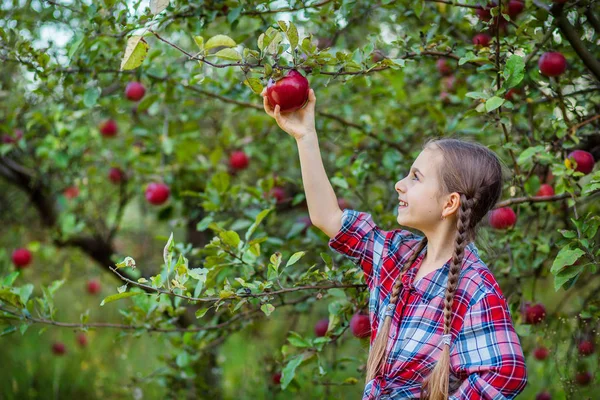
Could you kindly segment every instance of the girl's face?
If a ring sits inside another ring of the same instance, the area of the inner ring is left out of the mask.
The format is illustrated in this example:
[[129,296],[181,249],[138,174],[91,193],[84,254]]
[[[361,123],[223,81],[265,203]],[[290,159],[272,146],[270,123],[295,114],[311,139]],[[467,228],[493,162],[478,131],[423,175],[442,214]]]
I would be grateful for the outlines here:
[[442,199],[439,195],[442,186],[438,178],[438,172],[443,160],[441,152],[434,148],[426,148],[419,155],[411,167],[407,176],[395,184],[395,189],[398,193],[398,199],[408,204],[399,204],[397,220],[400,225],[413,228],[425,233],[434,231],[439,224],[441,218],[443,206]]

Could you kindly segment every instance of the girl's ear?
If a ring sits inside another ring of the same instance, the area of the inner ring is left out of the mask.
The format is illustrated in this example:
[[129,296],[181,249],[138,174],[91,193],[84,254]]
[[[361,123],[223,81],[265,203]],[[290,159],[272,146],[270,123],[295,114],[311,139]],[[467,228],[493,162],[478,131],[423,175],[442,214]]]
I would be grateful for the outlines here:
[[454,192],[447,196],[443,206],[442,212],[442,216],[447,217],[456,214],[460,205],[460,193]]

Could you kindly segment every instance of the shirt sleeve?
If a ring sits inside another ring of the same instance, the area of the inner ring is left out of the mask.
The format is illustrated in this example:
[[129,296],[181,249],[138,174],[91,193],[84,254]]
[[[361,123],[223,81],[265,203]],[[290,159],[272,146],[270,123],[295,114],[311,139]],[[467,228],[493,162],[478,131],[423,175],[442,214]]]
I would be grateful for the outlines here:
[[384,253],[392,245],[392,251],[403,252],[409,250],[408,246],[400,247],[402,243],[415,236],[412,232],[405,230],[384,231],[377,227],[370,214],[349,209],[345,209],[342,218],[342,225],[337,235],[329,240],[329,248],[347,257],[354,263],[362,268],[366,282],[370,290],[379,285],[380,270]]
[[491,399],[498,400],[515,398],[525,388],[527,381],[526,365],[519,339],[514,329],[505,298],[492,291],[485,295],[466,312],[461,331],[457,337],[451,357],[452,370],[456,366],[455,374],[459,376],[467,376],[458,389],[449,397],[453,400],[464,400]]

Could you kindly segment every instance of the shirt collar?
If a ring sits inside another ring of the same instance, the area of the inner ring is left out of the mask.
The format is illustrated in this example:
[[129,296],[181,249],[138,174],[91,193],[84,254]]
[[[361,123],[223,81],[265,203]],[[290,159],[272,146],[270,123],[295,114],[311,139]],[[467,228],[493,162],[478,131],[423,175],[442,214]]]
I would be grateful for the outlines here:
[[[421,278],[415,285],[414,278],[416,275],[422,259],[426,252],[427,244],[409,270],[402,276],[402,284],[410,290],[413,290],[423,297],[421,298],[427,302],[436,297],[443,297],[446,289],[451,259],[449,260],[441,267]],[[477,250],[473,242],[470,242],[465,249],[465,254],[463,260],[463,266],[465,260],[471,252],[478,256]]]

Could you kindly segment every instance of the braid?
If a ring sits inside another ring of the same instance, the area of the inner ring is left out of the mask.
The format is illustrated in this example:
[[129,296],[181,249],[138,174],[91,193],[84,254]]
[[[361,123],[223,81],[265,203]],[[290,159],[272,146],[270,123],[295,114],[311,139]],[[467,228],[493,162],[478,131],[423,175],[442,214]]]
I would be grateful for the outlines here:
[[[392,316],[386,313],[382,326],[379,327],[377,335],[371,347],[368,358],[366,376],[366,383],[373,379],[380,371],[384,363],[389,332],[391,326]],[[388,307],[395,309],[399,296],[402,284],[402,278],[405,273],[415,261],[427,243],[427,239],[425,236],[415,248],[415,251],[403,265],[399,275],[395,281],[392,290]]]
[[[458,211],[457,230],[455,248],[451,264],[448,275],[448,281],[444,301],[444,335],[450,335],[452,316],[452,307],[455,293],[458,286],[458,281],[464,256],[464,251],[469,239],[469,233],[472,222],[472,212],[474,208],[479,200],[478,192],[473,198],[468,198],[463,194],[461,194],[460,201],[460,207]],[[423,399],[428,400],[440,400],[447,399],[449,395],[450,345],[446,342],[443,346],[442,354],[436,365],[430,375],[424,380],[422,390]]]

